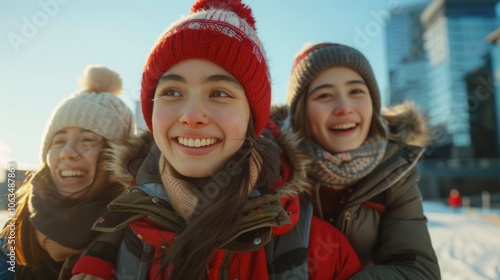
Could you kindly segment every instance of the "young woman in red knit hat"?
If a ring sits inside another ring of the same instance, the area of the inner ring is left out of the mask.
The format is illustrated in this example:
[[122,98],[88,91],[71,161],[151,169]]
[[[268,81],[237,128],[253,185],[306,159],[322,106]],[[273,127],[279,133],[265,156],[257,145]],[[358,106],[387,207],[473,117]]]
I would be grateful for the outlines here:
[[289,119],[283,124],[291,126],[292,134],[301,139],[301,147],[307,151],[312,162],[309,166],[307,174],[314,183],[313,197],[315,214],[339,229],[346,235],[357,253],[364,267],[353,279],[440,279],[439,266],[431,242],[422,207],[422,197],[417,186],[419,175],[415,165],[424,151],[428,138],[424,119],[419,111],[410,104],[401,104],[382,114],[378,87],[370,65],[366,58],[356,49],[340,44],[322,43],[306,46],[296,58],[289,84],[288,93]]
[[[189,15],[176,22],[162,34],[149,55],[143,73],[141,99],[144,118],[154,137],[155,143],[137,173],[135,188],[109,205],[110,211],[97,220],[94,226],[95,230],[110,232],[124,228],[125,232],[116,263],[116,279],[347,279],[362,267],[346,239],[333,226],[312,216],[312,206],[299,196],[307,186],[301,179],[294,164],[289,164],[280,171],[280,151],[270,139],[274,136],[266,128],[269,122],[271,94],[270,79],[265,53],[255,31],[255,25],[250,9],[239,1],[198,1],[193,7]],[[73,273],[81,275],[92,274],[102,264],[93,252],[81,258]]]

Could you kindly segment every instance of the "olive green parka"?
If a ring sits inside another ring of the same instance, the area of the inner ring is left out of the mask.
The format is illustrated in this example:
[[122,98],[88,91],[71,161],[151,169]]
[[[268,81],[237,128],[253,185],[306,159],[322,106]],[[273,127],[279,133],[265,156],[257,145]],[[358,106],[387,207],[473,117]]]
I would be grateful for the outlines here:
[[[440,279],[440,271],[437,258],[432,245],[427,225],[427,220],[423,213],[422,196],[417,184],[420,178],[417,165],[430,139],[425,120],[419,110],[409,103],[405,103],[389,109],[385,109],[383,114],[389,125],[389,140],[383,160],[377,166],[372,172],[352,186],[352,192],[342,204],[340,215],[334,219],[334,225],[346,235],[354,248],[364,267],[362,271],[358,272],[352,279]],[[317,184],[312,183],[311,193],[315,202],[316,214],[325,220],[332,221],[327,217],[322,217],[321,204],[328,201],[321,201]],[[289,133],[288,138],[299,139],[295,133]]]

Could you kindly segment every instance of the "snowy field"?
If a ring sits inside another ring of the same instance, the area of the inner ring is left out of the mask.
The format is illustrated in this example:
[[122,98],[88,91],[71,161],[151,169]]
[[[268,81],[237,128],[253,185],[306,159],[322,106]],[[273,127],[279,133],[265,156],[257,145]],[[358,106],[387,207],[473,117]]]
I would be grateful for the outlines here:
[[[485,279],[500,280],[500,210],[485,212],[479,209],[472,209],[468,211],[461,211],[457,213],[443,204],[439,203],[426,201],[424,204],[425,213],[430,223],[428,223],[433,245],[436,251],[441,269],[442,279],[447,280],[480,280]],[[0,222],[2,226],[9,217],[7,211],[0,211]]]
[[428,224],[433,246],[437,255],[441,270],[442,279],[449,280],[474,280],[485,279],[500,280],[500,211],[496,210],[484,211],[480,209],[472,209],[456,213],[451,209],[440,203],[428,202],[424,202],[424,210],[428,219]]

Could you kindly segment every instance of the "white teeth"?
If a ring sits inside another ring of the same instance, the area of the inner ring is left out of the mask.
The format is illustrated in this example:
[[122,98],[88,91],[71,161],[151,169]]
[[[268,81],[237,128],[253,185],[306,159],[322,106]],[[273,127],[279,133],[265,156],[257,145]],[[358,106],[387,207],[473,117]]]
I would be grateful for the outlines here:
[[332,129],[343,129],[343,130],[352,128],[356,126],[356,124],[354,123],[345,123],[347,124],[343,124],[337,125],[332,127]]
[[190,138],[178,137],[178,143],[190,147],[201,147],[210,145],[214,144],[217,140],[216,138],[210,138],[194,139]]
[[64,177],[81,177],[87,174],[85,172],[78,170],[64,170],[62,171],[61,172],[61,176]]

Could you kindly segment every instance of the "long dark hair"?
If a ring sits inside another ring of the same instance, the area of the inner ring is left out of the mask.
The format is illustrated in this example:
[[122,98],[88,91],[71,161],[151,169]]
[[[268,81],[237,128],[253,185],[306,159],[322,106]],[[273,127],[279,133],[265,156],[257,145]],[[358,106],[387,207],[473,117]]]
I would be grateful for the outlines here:
[[243,208],[249,196],[248,189],[250,177],[250,161],[258,162],[260,169],[256,186],[272,186],[276,180],[279,168],[279,159],[264,150],[263,144],[255,135],[252,129],[253,125],[249,125],[245,141],[239,151],[229,159],[227,163],[211,177],[211,181],[204,186],[210,185],[214,194],[207,195],[204,201],[200,201],[189,222],[167,250],[162,262],[161,268],[158,276],[168,270],[169,279],[173,280],[196,279],[205,279],[210,259],[213,253],[222,246],[229,236],[234,225],[238,223],[243,213]]

